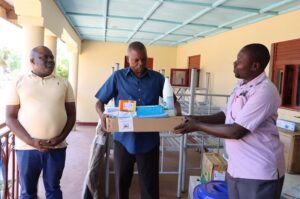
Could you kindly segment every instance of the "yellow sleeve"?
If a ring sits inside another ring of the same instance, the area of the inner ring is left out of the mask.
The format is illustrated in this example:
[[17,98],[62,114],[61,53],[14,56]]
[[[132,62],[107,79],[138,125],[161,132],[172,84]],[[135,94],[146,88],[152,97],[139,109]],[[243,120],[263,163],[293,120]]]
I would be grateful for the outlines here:
[[69,81],[67,81],[67,91],[66,95],[65,102],[75,102],[74,94],[71,84],[70,85]]
[[11,84],[8,88],[6,94],[7,92],[6,101],[6,105],[18,105],[20,104],[20,100],[18,90],[18,82],[20,81],[15,81],[15,82]]

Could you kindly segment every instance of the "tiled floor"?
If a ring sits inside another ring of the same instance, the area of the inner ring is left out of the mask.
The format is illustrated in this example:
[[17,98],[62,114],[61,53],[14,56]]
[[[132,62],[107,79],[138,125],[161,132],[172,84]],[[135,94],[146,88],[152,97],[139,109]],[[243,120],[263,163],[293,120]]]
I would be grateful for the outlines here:
[[[63,193],[65,199],[80,199],[85,176],[87,171],[90,148],[94,135],[94,127],[85,127],[79,126],[76,130],[72,132],[68,138],[69,145],[67,151],[67,157],[65,170],[61,182]],[[176,198],[177,186],[177,175],[166,174],[164,175],[160,175],[160,198],[163,199]],[[300,175],[288,175],[287,173],[283,190],[283,193],[288,193],[294,190],[298,190],[300,186]],[[169,170],[176,170],[178,165],[178,152],[167,152],[165,159],[165,167]],[[199,152],[197,152],[193,149],[188,149],[187,163],[188,167],[198,167],[200,163],[200,157]],[[130,198],[133,199],[139,198],[138,178],[135,174],[130,192]],[[113,176],[111,174],[110,181],[110,198],[114,198]],[[39,184],[39,198],[45,198],[42,183]],[[199,170],[188,170],[186,175],[199,175]],[[181,198],[187,198],[188,194],[187,191],[183,193]],[[288,199],[294,199],[294,197],[290,197],[286,194],[283,196]],[[186,179],[186,191],[188,188],[188,176]]]
[[294,198],[300,199],[300,175],[298,175],[286,174],[282,193],[283,199],[296,199]]

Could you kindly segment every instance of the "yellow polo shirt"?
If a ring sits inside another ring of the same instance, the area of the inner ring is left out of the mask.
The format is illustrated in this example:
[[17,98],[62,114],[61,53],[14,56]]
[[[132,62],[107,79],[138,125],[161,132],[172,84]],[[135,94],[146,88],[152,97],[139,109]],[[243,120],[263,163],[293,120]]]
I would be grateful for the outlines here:
[[[20,109],[18,115],[18,120],[30,135],[31,137],[39,139],[50,139],[60,135],[67,121],[67,116],[65,108],[65,102],[75,102],[72,87],[68,81],[55,75],[50,75],[46,77],[42,78],[32,73],[28,74],[20,77],[14,84],[8,97],[7,105],[20,105]],[[29,150],[34,148],[28,145],[20,139],[16,137],[15,148],[19,150]],[[64,141],[54,148],[59,148],[66,147],[67,143]]]

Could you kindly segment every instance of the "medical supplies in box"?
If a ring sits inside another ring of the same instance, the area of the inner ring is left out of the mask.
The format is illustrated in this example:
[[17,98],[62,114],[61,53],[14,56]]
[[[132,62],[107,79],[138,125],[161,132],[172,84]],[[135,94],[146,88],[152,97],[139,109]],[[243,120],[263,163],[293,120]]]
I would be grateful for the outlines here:
[[211,181],[214,180],[225,180],[225,177],[227,169],[227,163],[226,161],[220,154],[216,153],[205,153],[203,154],[202,167],[202,177],[204,177],[205,182]]
[[119,109],[120,111],[129,112],[135,112],[136,110],[136,101],[134,100],[119,100]]
[[175,116],[173,117],[151,118],[139,118],[135,117],[115,118],[110,118],[110,117],[106,119],[106,123],[107,131],[110,132],[152,132],[169,131],[173,131],[173,130],[177,125],[182,124],[185,120],[183,116]]
[[137,106],[136,111],[136,117],[142,118],[149,117],[153,117],[151,118],[158,117],[167,117],[168,115],[164,110],[163,106],[159,105],[150,105],[146,106]]

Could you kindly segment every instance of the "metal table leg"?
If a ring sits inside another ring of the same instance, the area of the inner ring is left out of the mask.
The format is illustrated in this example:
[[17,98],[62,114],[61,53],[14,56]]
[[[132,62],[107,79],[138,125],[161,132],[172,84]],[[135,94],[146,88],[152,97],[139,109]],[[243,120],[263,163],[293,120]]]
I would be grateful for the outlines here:
[[187,165],[186,167],[187,153],[187,134],[184,134],[183,137],[183,145],[182,160],[182,172],[181,177],[182,175],[181,184],[181,192],[184,192],[185,190],[185,181],[186,171]]
[[178,173],[178,177],[177,192],[177,198],[180,198],[181,196],[181,188],[182,172],[183,156],[183,152],[184,140],[184,136],[181,136],[180,145],[179,158]]

